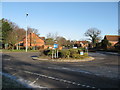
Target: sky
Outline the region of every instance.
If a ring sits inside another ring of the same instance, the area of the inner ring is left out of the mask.
[[[83,34],[90,28],[96,28],[102,31],[101,35],[102,37],[105,35],[117,35],[118,33],[118,3],[116,2],[3,2],[2,5],[2,17],[11,21],[17,24],[20,28],[25,28],[26,30],[26,26],[28,26],[32,28],[35,28],[39,30],[40,36],[45,36],[49,33],[59,33],[57,34],[66,38],[66,39],[75,40],[82,40],[86,39],[85,35]],[[26,21],[26,13],[28,13],[29,14]]]

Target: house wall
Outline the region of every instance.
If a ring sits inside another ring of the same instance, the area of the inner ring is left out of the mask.
[[[53,49],[54,46],[52,45],[44,45],[44,49],[48,49],[50,46],[51,48],[50,49]],[[61,50],[62,50],[62,46],[58,46],[58,49]]]
[[[44,40],[40,39],[36,34],[32,33],[30,34],[29,34],[27,38],[29,39],[27,39],[28,45],[29,46],[43,46],[45,44]],[[24,46],[26,46],[26,38],[24,38],[23,43],[24,41]]]
[[[113,46],[119,41],[108,41],[112,44],[110,45]]]

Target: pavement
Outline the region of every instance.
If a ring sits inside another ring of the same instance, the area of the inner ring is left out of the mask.
[[[88,54],[96,59],[92,61],[78,62],[53,62],[41,60],[33,60],[32,57],[37,56],[39,56],[39,53],[35,52],[27,52],[29,53],[24,52],[22,53],[3,53],[2,57],[3,65],[3,72],[8,73],[19,78],[17,79],[20,80],[30,85],[32,84],[34,88],[35,86],[38,88],[44,87],[45,88],[118,88],[118,82],[120,78],[117,76],[119,76],[118,69],[120,66],[119,62],[118,64],[118,59],[120,56],[116,55],[100,53],[101,52],[94,53],[90,53]]]

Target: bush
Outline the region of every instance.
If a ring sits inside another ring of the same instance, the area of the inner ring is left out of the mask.
[[[66,50],[59,50],[58,54],[59,58],[74,58],[78,59],[83,58],[89,55],[87,53],[84,53],[84,55],[80,55],[80,52],[84,50],[78,49],[68,49]],[[52,56],[52,50],[44,50],[42,51],[42,49],[40,52],[40,56],[44,55],[48,56]]]
[[[69,58],[70,56],[70,51],[68,50],[61,50],[59,54],[61,58]]]
[[[80,54],[72,54],[72,56],[70,57],[78,59],[80,58]]]
[[[50,51],[51,50],[45,50],[44,49],[43,54],[48,56]]]

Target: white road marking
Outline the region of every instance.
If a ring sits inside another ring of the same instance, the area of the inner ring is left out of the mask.
[[[97,58],[100,59],[106,59],[104,58]]]
[[[1,72],[0,71],[0,75],[2,75],[12,79],[13,80],[14,80],[19,83],[27,87],[28,88],[46,88],[48,87],[44,87],[33,83],[34,84],[29,84],[32,82],[27,80],[26,80],[20,77],[18,78],[7,73]]]
[[[95,88],[97,87],[93,87],[91,86],[85,85],[71,81],[66,80],[62,79],[49,76],[47,76],[43,74],[36,73],[28,71],[24,71],[25,73],[29,73],[30,74],[35,75],[47,78],[58,81],[71,84],[84,87],[89,88]],[[90,74],[90,72],[82,71],[75,70],[71,70],[72,71],[84,72],[85,73]],[[32,83],[31,81],[30,85],[34,84],[39,78],[39,77],[34,81]],[[70,70],[70,69],[69,68],[65,68],[63,67],[62,69]],[[58,67],[54,69],[60,69]],[[52,68],[53,69],[52,67],[48,67],[48,68]],[[8,69],[12,69],[14,68],[10,68]]]
[[[82,84],[77,84],[78,86]]]
[[[109,71],[107,72],[111,72],[113,71]]]
[[[3,59],[6,60],[12,60],[10,59]]]
[[[94,88],[96,87],[91,87]]]
[[[18,73],[15,73],[11,75],[16,75]]]
[[[68,81],[68,80],[60,79],[60,78],[55,78],[55,77],[47,76],[42,74],[34,73],[29,71],[24,71],[25,73],[33,74],[33,75],[37,75],[42,77],[45,77],[53,80],[57,80],[58,81],[66,83],[73,84],[73,85],[82,86],[82,87],[86,87],[86,88],[93,88],[92,86],[88,86],[88,85],[83,85],[79,83],[77,83],[72,81]],[[94,87],[94,88],[96,88]],[[34,81],[35,82],[35,81]]]
[[[14,68],[10,68],[8,69],[12,69]]]
[[[36,77],[36,81],[35,79],[31,84],[34,84],[37,80],[38,82],[39,76],[37,79]]]
[[[52,69],[61,70],[61,69],[70,71],[83,73],[89,74],[93,74],[92,73],[87,71],[76,69],[69,68],[63,67],[54,67],[56,68],[52,67],[47,67],[50,69]]]
[[[88,88],[91,86],[86,86]]]

